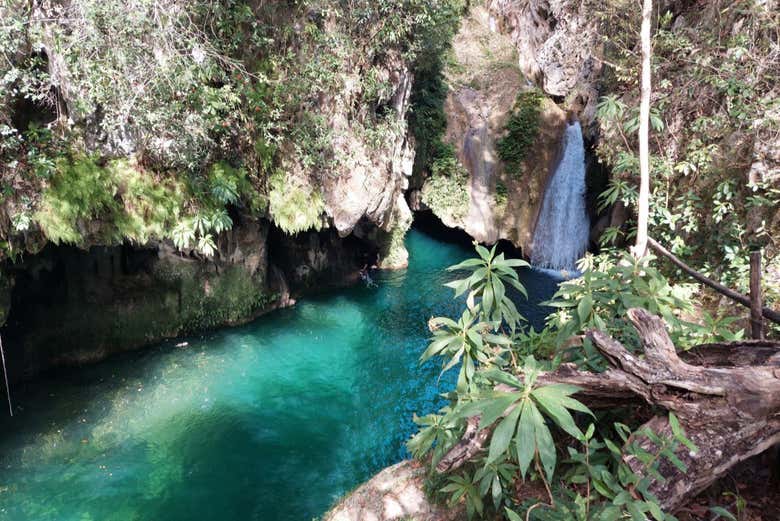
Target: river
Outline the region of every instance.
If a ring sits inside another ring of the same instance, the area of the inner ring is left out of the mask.
[[[16,388],[17,416],[0,420],[0,519],[12,521],[216,521],[310,521],[320,515],[339,497],[382,468],[407,456],[404,443],[415,430],[411,416],[435,411],[443,402],[439,395],[454,386],[450,376],[438,380],[439,365],[418,361],[428,339],[427,319],[435,315],[458,315],[463,307],[442,284],[453,277],[443,269],[473,254],[471,250],[413,230],[406,238],[411,260],[408,270],[375,275],[376,287],[361,285],[302,299],[292,308],[274,312],[247,325],[165,343],[87,367],[62,371]],[[551,296],[557,281],[547,273],[527,270],[520,275],[532,299],[518,304],[521,312],[540,328],[545,312],[536,303]]]

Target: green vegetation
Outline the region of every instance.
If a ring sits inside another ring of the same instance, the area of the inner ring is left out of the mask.
[[[413,177],[421,183],[421,177],[432,172],[436,164],[440,173],[445,171],[444,165],[456,161],[454,150],[452,146],[443,142],[447,124],[444,106],[449,89],[443,71],[450,59],[452,40],[457,31],[466,6],[464,0],[448,0],[439,7],[436,23],[430,25],[425,36],[426,46],[420,55],[415,68],[415,78],[410,103],[409,127],[415,139],[416,151]]]
[[[320,192],[315,188],[297,185],[291,177],[281,172],[276,172],[270,179],[270,213],[277,226],[287,233],[293,234],[312,229],[320,229],[323,223],[322,217],[324,210],[324,203]]]
[[[345,116],[356,138],[373,150],[404,137],[406,114],[397,114],[393,101],[399,75],[409,68],[426,71],[448,43],[452,32],[441,30],[454,25],[463,6],[462,0],[360,1],[345,5],[337,0],[269,4],[234,0],[219,3],[196,1],[185,10],[169,0],[141,2],[128,18],[125,5],[118,1],[77,0],[64,9],[13,1],[2,9],[0,44],[3,65],[0,74],[0,236],[3,256],[36,249],[45,240],[85,245],[126,239],[136,242],[167,238],[185,249],[197,244],[201,253],[213,254],[219,232],[230,227],[224,214],[214,222],[214,212],[234,210],[269,219],[292,233],[317,226],[324,205],[316,187],[342,173],[349,148],[333,131],[335,119]],[[282,190],[274,172],[284,170],[290,187]],[[116,162],[127,157],[127,168]]]
[[[447,159],[438,159],[434,165],[431,177],[426,180],[422,192],[422,201],[427,206],[438,216],[445,216],[458,221],[464,218],[468,213],[470,201],[467,185],[469,178],[468,174],[454,157]]]
[[[534,143],[538,134],[541,105],[545,95],[535,89],[531,91],[521,92],[518,96],[516,102],[505,128],[505,134],[497,141],[496,145],[499,156],[506,166],[507,173],[518,178],[521,174],[522,163],[531,147]]]
[[[95,158],[82,156],[70,159],[60,158],[56,163],[52,181],[42,195],[40,205],[33,218],[47,238],[56,244],[62,242],[80,244],[84,241],[85,229],[94,221],[103,227],[104,240],[110,243],[120,241],[124,238],[143,244],[152,238],[164,238],[178,218],[178,212],[183,200],[183,188],[169,180],[158,184],[150,177],[125,160],[112,160],[103,165],[99,164]]]
[[[780,72],[776,40],[777,14],[758,2],[735,3],[718,1],[660,14],[655,21],[653,52],[654,89],[651,116],[651,166],[650,235],[692,266],[729,286],[746,293],[748,285],[748,258],[750,249],[761,248],[766,272],[776,271],[780,258],[774,237],[778,235],[776,213],[780,203],[780,190],[767,171],[775,168],[765,146],[778,132],[778,99],[773,87]],[[638,57],[635,51],[639,12],[628,2],[597,2],[603,37],[609,40],[605,84],[606,95],[600,101],[597,112],[602,134],[596,151],[601,161],[612,169],[611,186],[600,196],[604,208],[620,200],[632,207],[636,203],[638,170],[636,131],[638,127]],[[620,241],[633,232],[632,225],[608,231],[603,238],[605,243]],[[768,301],[778,303],[780,296],[770,284]]]
[[[497,206],[500,207],[504,206],[508,203],[509,191],[505,183],[499,179],[496,181],[495,200]]]
[[[408,443],[409,450],[433,469],[464,434],[469,418],[480,415],[478,430],[493,428],[487,454],[480,453],[464,466],[444,475],[431,471],[430,486],[453,507],[464,501],[468,515],[488,519],[503,515],[511,521],[522,519],[573,521],[597,519],[672,520],[647,487],[659,476],[660,464],[683,465],[673,453],[680,445],[697,451],[671,413],[672,436],[665,438],[637,425],[637,417],[617,418],[613,412],[592,412],[573,397],[580,388],[563,384],[540,385],[537,381],[540,371],[555,370],[565,360],[598,373],[606,368],[605,361],[586,338],[582,346],[566,347],[568,339],[594,328],[605,330],[630,349],[638,349],[638,338],[625,319],[628,307],[642,307],[662,316],[669,322],[674,340],[681,346],[732,339],[742,333],[733,333],[731,321],[708,321],[704,327],[679,319],[679,312],[692,309],[689,288],[672,285],[653,266],[653,258],[637,260],[628,254],[606,253],[585,262],[583,278],[564,283],[549,304],[557,309],[541,333],[518,327],[522,319],[508,295],[510,286],[524,294],[515,269],[527,265],[476,245],[478,257],[449,268],[466,276],[447,284],[458,297],[466,295],[466,309],[458,320],[439,316],[428,321],[433,337],[421,360],[442,357],[444,372],[461,364],[456,389],[448,395],[452,403],[437,413],[414,419],[421,429]],[[515,492],[521,479],[542,482],[550,495],[550,503],[532,501],[517,503]],[[638,445],[643,436],[657,445],[655,455]],[[626,464],[631,458],[641,462],[641,473]],[[559,457],[565,446],[566,457]]]

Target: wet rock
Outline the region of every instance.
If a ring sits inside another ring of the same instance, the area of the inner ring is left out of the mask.
[[[111,247],[94,246],[86,250],[65,246],[48,246],[40,254],[26,257],[23,261],[5,267],[17,282],[10,295],[10,312],[3,331],[11,380],[21,380],[53,367],[94,362],[112,354],[137,348],[163,340],[216,327],[243,323],[269,310],[290,302],[284,279],[268,277],[268,256],[266,242],[269,224],[261,221],[241,221],[219,239],[217,256],[209,261],[176,251],[169,243],[150,244],[136,249],[127,245]]]

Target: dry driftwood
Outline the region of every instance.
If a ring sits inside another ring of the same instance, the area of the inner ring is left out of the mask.
[[[737,463],[761,452],[780,442],[780,344],[764,341],[748,341],[731,344],[715,344],[699,347],[679,357],[662,320],[642,309],[631,309],[628,315],[642,342],[644,357],[633,355],[617,341],[599,330],[587,334],[612,366],[602,374],[580,371],[571,365],[563,365],[555,371],[541,374],[537,384],[565,383],[580,386],[577,398],[592,408],[601,408],[643,400],[649,404],[675,413],[687,435],[700,448],[696,454],[681,446],[676,455],[687,465],[687,472],[682,472],[670,464],[662,464],[659,470],[666,479],[650,486],[665,508],[673,511],[694,495],[706,488]],[[490,429],[477,430],[478,418],[472,418],[463,439],[445,455],[437,466],[437,471],[444,472],[456,469],[478,454],[488,442]],[[645,426],[663,437],[672,436],[665,411],[652,418]],[[655,446],[648,440],[637,440],[651,453]],[[642,465],[628,457],[626,462],[639,472]]]

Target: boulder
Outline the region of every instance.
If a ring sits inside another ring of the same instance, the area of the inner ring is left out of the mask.
[[[324,516],[323,521],[464,521],[466,517],[463,508],[446,508],[433,503],[427,497],[423,489],[426,470],[421,464],[415,461],[406,460],[383,470],[341,500]]]

